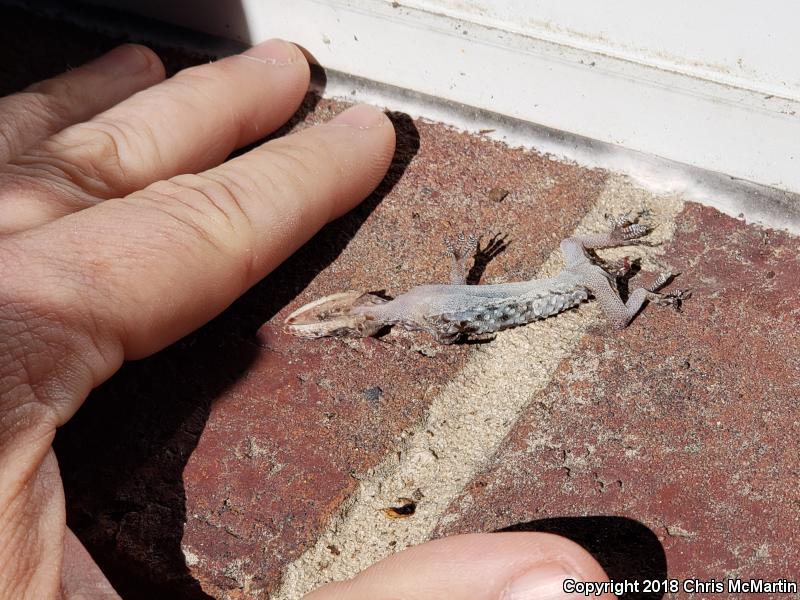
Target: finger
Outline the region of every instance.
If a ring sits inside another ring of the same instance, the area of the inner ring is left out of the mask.
[[[115,591],[94,560],[80,541],[71,530],[67,529],[65,535],[60,587],[62,597],[68,599],[97,600],[119,600],[120,596]]]
[[[84,65],[48,80],[34,84],[22,92],[5,97],[0,99],[0,165],[5,163],[39,141],[71,125],[85,120],[125,99],[134,93],[164,79],[164,69],[158,57],[148,48],[131,43],[119,47]]]
[[[172,78],[134,96],[88,121],[63,130],[16,158],[7,168],[6,185],[0,179],[0,215],[5,204],[16,212],[17,221],[28,227],[45,222],[108,198],[125,196],[154,182],[182,173],[192,173],[219,164],[234,149],[256,140],[277,129],[295,112],[307,91],[310,70],[304,56],[295,45],[273,39],[238,55],[182,71]],[[25,192],[25,205],[20,207],[20,188]]]
[[[394,148],[394,129],[386,116],[372,107],[358,106],[342,113],[334,121],[270,142],[201,175],[183,175],[123,199],[115,199],[6,240],[16,256],[25,257],[26,265],[17,269],[27,275],[5,285],[27,304],[60,315],[62,321],[83,323],[101,356],[79,357],[83,364],[91,364],[95,386],[118,368],[120,357],[135,358],[150,354],[209,320],[310,238],[323,224],[347,211],[375,188],[388,169]]]
[[[306,596],[304,600],[390,600],[396,598],[411,600],[447,599],[452,600],[550,600],[587,597],[582,594],[571,594],[564,591],[564,581],[595,582],[609,581],[603,570],[585,549],[565,538],[545,533],[518,533],[464,535],[440,539],[410,548],[381,561],[348,581],[326,585]],[[591,597],[606,600],[616,598],[611,593]]]

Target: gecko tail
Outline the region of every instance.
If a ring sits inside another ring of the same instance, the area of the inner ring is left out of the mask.
[[[385,304],[387,300],[374,294],[355,291],[348,291],[327,296],[307,304],[290,314],[285,320],[286,330],[295,336],[314,338],[333,336],[342,337],[365,337],[374,335],[387,324],[364,309],[374,305]]]

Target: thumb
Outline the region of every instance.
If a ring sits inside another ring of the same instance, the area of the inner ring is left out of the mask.
[[[433,541],[411,548],[382,560],[350,580],[326,585],[307,596],[303,600],[387,600],[401,598],[412,600],[555,600],[587,597],[585,593],[568,593],[569,582],[607,582],[608,578],[601,567],[585,549],[566,538],[546,533],[509,533],[460,535]],[[612,593],[597,594],[592,592],[591,597],[606,600],[616,599]]]

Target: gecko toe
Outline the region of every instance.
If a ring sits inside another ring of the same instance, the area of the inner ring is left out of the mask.
[[[656,305],[672,308],[678,312],[680,312],[684,301],[688,299],[692,296],[691,290],[685,289],[678,289],[666,294],[660,294],[656,300]]]

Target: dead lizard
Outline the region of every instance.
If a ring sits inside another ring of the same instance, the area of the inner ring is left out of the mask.
[[[562,241],[560,246],[566,265],[555,277],[513,283],[482,285],[466,285],[466,261],[477,245],[477,238],[471,237],[467,242],[462,235],[461,249],[448,244],[452,257],[451,284],[418,286],[390,301],[372,293],[346,292],[331,295],[307,304],[289,315],[285,322],[289,333],[304,337],[345,336],[364,337],[374,335],[386,327],[400,325],[408,329],[428,332],[440,343],[451,344],[464,335],[490,333],[549,317],[576,306],[594,296],[614,328],[625,328],[647,300],[659,305],[678,307],[691,294],[683,289],[664,295],[656,292],[673,278],[671,273],[661,273],[651,286],[634,289],[625,303],[621,300],[616,284],[616,277],[594,262],[588,250],[645,243],[639,240],[652,230],[625,217],[613,219],[613,227],[609,233],[569,237]]]

